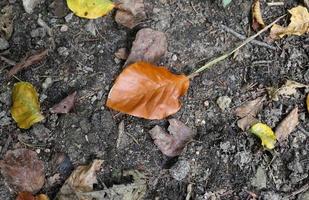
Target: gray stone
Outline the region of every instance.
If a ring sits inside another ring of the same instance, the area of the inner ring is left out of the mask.
[[[9,48],[9,44],[8,41],[3,38],[0,37],[0,51],[3,50],[5,50]]]
[[[27,13],[31,14],[36,6],[40,3],[40,0],[23,0],[23,4],[24,8]]]
[[[265,169],[261,166],[259,166],[254,177],[253,177],[251,181],[251,185],[257,188],[257,189],[261,189],[266,188],[267,178]]]
[[[94,20],[90,20],[86,25],[85,28],[87,32],[88,30],[88,32],[92,34],[90,35],[96,36],[97,34],[95,25],[93,21]]]
[[[46,30],[44,28],[40,27],[40,28],[35,29],[30,32],[30,36],[33,38],[37,37],[41,37],[42,38],[46,36]]]
[[[178,161],[170,170],[170,173],[173,178],[179,181],[183,180],[186,177],[190,170],[190,165],[188,161],[184,160],[182,160]]]
[[[52,77],[47,77],[43,83],[42,86],[43,89],[45,90],[51,86],[53,82],[54,81],[50,78]]]
[[[217,103],[219,107],[222,111],[227,110],[225,109],[229,108],[230,105],[232,101],[230,97],[226,96],[221,96],[223,97],[219,97],[217,100]]]
[[[50,135],[51,131],[42,124],[35,124],[32,129],[33,136],[34,134],[35,136],[35,137],[41,141],[45,141],[48,140],[48,139]]]

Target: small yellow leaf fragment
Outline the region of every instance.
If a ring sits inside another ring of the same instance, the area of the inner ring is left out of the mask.
[[[304,34],[309,33],[309,14],[308,9],[302,6],[298,6],[289,10],[290,15],[291,13],[291,18],[290,23],[287,27],[283,27],[279,25],[275,24],[271,29],[270,33],[270,37],[274,39],[278,39],[283,37],[286,35],[297,35],[299,36]]]
[[[257,123],[251,127],[250,132],[252,133],[261,139],[262,143],[262,145],[266,147],[266,148],[271,150],[272,149],[274,148],[276,141],[276,137],[274,133],[271,128],[267,125],[262,123]]]
[[[83,18],[91,19],[95,19],[103,16],[110,12],[115,6],[115,4],[109,0],[67,0],[67,4],[70,10],[76,15]]]
[[[26,129],[30,128],[32,125],[43,120],[44,116],[40,113],[40,103],[39,105],[38,95],[33,85],[27,82],[20,82],[15,84],[13,89],[12,96],[12,100],[13,104],[11,110],[11,114],[13,118],[17,123],[19,128]]]
[[[309,114],[309,94],[307,94],[306,102],[307,106],[307,110]]]
[[[258,0],[254,0],[252,7],[252,28],[256,31],[265,27],[265,24],[263,20],[260,6],[260,1]]]

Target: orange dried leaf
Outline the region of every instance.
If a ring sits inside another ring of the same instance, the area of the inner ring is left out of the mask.
[[[40,194],[36,196],[35,197],[32,193],[28,192],[20,192],[17,197],[16,200],[49,200],[48,196],[44,195],[45,194]]]
[[[12,100],[13,104],[11,109],[11,113],[13,118],[17,123],[19,128],[26,129],[30,128],[33,124],[34,124],[43,120],[44,116],[40,113],[40,106],[38,98],[38,95],[33,85],[27,82],[20,82],[15,84],[13,89],[12,96]]]
[[[189,80],[187,76],[183,75],[175,75],[163,67],[158,67],[146,62],[138,62],[126,67],[116,80],[109,94],[106,105],[111,108],[118,111],[138,117],[149,119],[162,119],[177,112],[181,106],[179,99],[182,96],[186,94],[189,86]]]
[[[252,7],[252,26],[253,30],[257,31],[260,30],[260,29],[265,27],[265,24],[262,17],[260,5],[260,1],[258,0],[254,0]]]

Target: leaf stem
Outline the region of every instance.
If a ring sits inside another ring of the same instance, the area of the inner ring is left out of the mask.
[[[231,51],[224,54],[212,60],[201,67],[192,73],[188,76],[189,79],[194,77],[200,73],[201,72],[205,70],[210,68],[217,63],[225,59],[237,51],[248,43],[255,39],[258,36],[262,33],[269,29],[270,27],[276,23],[281,19],[287,15],[283,15],[275,20],[273,22],[266,26],[261,30],[254,35],[253,35],[245,40],[238,46]]]

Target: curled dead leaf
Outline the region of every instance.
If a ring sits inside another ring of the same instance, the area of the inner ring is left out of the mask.
[[[266,148],[271,150],[272,149],[275,147],[276,140],[276,136],[272,130],[268,125],[261,123],[256,123],[250,128],[250,132],[260,138],[262,143],[262,146],[266,147]]]
[[[14,85],[14,86],[12,94],[12,100],[13,104],[11,109],[11,113],[14,120],[16,121],[19,128],[26,129],[30,128],[32,125],[43,120],[44,116],[40,113],[40,104],[38,99],[38,95],[34,87],[30,83],[26,82],[19,82]]]
[[[282,145],[285,145],[285,143],[290,133],[295,129],[298,124],[299,121],[298,116],[298,107],[296,107],[285,117],[277,127],[275,131],[278,142]]]
[[[235,113],[238,117],[241,117],[241,119],[237,121],[237,124],[239,128],[240,128],[244,131],[248,129],[253,125],[259,121],[255,118],[258,113],[262,108],[263,106],[263,102],[265,101],[265,97],[260,97],[254,100],[250,101],[249,101],[240,106],[236,108]]]
[[[309,87],[309,85],[306,85],[295,81],[287,80],[285,84],[278,89],[276,89],[272,87],[267,88],[270,98],[274,101],[278,101],[280,95],[285,96],[295,95],[293,94],[297,93],[297,90],[295,90],[301,88],[305,88]]]
[[[34,54],[31,56],[26,56],[18,63],[8,72],[8,78],[10,78],[14,75],[18,73],[18,72],[35,64],[39,62],[45,58],[48,54],[48,50],[42,50],[44,51],[39,51]]]
[[[183,123],[180,121],[176,119],[172,119],[168,120],[170,124],[168,128],[168,130],[170,134],[166,133],[160,126],[156,126],[152,129],[149,132],[154,142],[163,154],[168,156],[170,157],[174,157],[180,155],[188,142],[191,141],[195,134],[192,130]]]
[[[13,190],[18,191],[23,191],[35,193],[39,191],[42,187],[44,185],[45,179],[44,166],[44,162],[38,159],[37,152],[26,149],[17,149],[12,151],[8,151],[5,155],[3,160],[0,161],[0,169],[5,181]]]
[[[87,200],[89,199],[82,198],[83,193],[85,193],[93,191],[93,185],[97,183],[96,174],[100,169],[103,162],[102,160],[94,160],[91,164],[77,167],[66,181],[58,193],[56,197],[57,200]]]
[[[258,0],[254,0],[252,7],[252,27],[254,31],[257,31],[265,27],[265,24],[263,20],[260,6],[260,1]]]
[[[287,27],[283,27],[279,25],[276,24],[271,28],[270,33],[270,37],[274,39],[278,39],[283,37],[287,35],[297,35],[299,36],[304,34],[309,33],[309,14],[307,8],[306,8],[302,6],[298,6],[288,10],[291,15],[290,23]]]
[[[53,106],[50,110],[52,113],[64,114],[69,113],[74,106],[75,104],[77,93],[76,91],[74,92],[73,93],[69,95],[65,98],[59,103]]]
[[[144,19],[146,18],[146,14],[144,10],[145,10],[144,5],[144,0],[119,0],[116,6],[118,10],[117,10],[115,18],[115,21],[119,24],[121,24],[131,29],[134,27]]]
[[[145,28],[138,31],[138,32],[132,46],[131,51],[127,60],[125,64],[125,66],[132,64],[138,61],[143,61],[151,63],[155,63],[166,53],[167,49],[167,40],[165,34],[162,32],[153,30],[149,28]]]
[[[181,106],[179,99],[182,96],[186,94],[189,86],[189,79],[184,75],[177,75],[173,74],[163,67],[158,67],[146,62],[137,62],[125,68],[116,80],[108,96],[106,105],[115,110],[138,117],[149,119],[162,119],[177,112]]]
[[[49,200],[48,196],[44,195],[46,194],[41,194],[34,196],[32,193],[28,192],[20,192],[17,197],[16,200]]]

